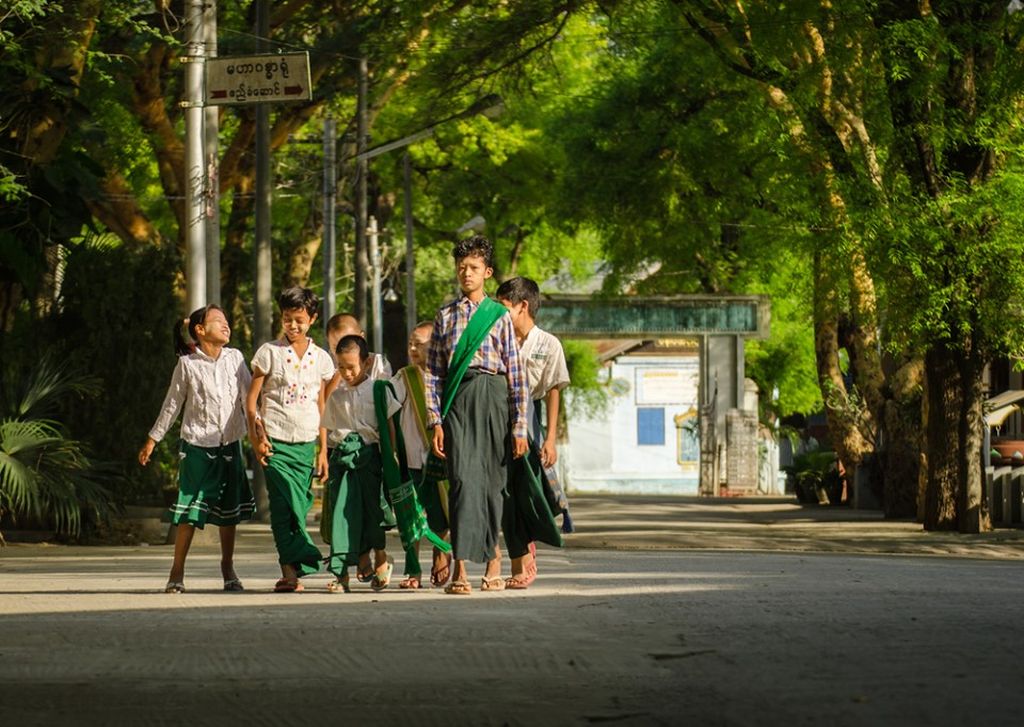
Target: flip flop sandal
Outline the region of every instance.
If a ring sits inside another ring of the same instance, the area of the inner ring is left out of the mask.
[[[165,587],[164,593],[171,593],[175,594],[184,593],[186,589],[183,582],[177,582],[169,581]]]
[[[534,581],[536,577],[536,573],[525,573],[515,575],[505,580],[505,588],[512,590],[526,590]]]
[[[461,581],[453,581],[447,584],[444,589],[445,594],[452,595],[470,595],[472,591],[468,581],[463,580]]]
[[[377,572],[375,572],[370,585],[371,589],[377,592],[381,591],[387,588],[389,584],[393,570],[393,565],[390,560],[386,562],[385,567],[384,574],[382,575]]]
[[[442,587],[447,583],[451,575],[451,561],[450,556],[446,559],[446,564],[440,568],[432,568],[430,580],[433,587]],[[445,574],[442,579],[441,574]]]
[[[347,593],[351,593],[350,581],[348,576],[329,582],[327,586],[327,590],[332,593],[342,592]]]
[[[245,591],[242,582],[237,578],[233,578],[224,580],[223,589],[224,591],[233,592],[238,592]]]
[[[505,579],[499,576],[493,577],[483,577],[481,580],[481,591],[501,591],[505,589],[506,585]]]
[[[303,585],[296,579],[281,578],[275,583],[274,592],[278,592],[282,593],[287,592],[302,592],[304,589]]]
[[[421,579],[419,576],[409,576],[399,583],[399,589],[417,590],[422,588]]]

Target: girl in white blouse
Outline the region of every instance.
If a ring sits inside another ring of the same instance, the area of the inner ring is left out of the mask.
[[[255,503],[245,470],[241,441],[247,430],[244,405],[251,378],[241,352],[228,346],[231,330],[222,309],[214,304],[193,311],[190,317],[174,325],[175,344],[179,358],[159,415],[138,455],[140,465],[148,464],[155,446],[166,434],[184,408],[180,430],[178,500],[171,508],[171,522],[177,526],[173,561],[165,593],[184,593],[184,567],[195,529],[210,524],[219,526],[222,555],[221,566],[225,591],[242,591],[243,587],[234,570],[233,559],[236,524],[254,517]],[[181,332],[182,325],[186,326],[193,343],[186,343]]]

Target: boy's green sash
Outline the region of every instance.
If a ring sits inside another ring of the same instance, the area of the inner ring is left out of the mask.
[[[481,302],[458,341],[448,370],[440,411],[442,418],[448,413],[458,388],[476,352],[480,347],[494,325],[507,311],[503,305],[486,296]]]
[[[405,462],[405,447],[399,423],[399,412],[394,417],[394,438],[387,413],[388,393],[395,394],[391,381],[379,380],[373,383],[374,403],[378,426],[384,483],[390,494],[402,544],[408,563],[414,564],[415,574],[420,572],[415,548],[421,537],[427,537],[435,547],[446,553],[451,552],[451,546],[429,528],[425,512],[420,504]]]
[[[419,430],[424,442],[429,446],[430,438],[427,428],[427,414],[424,382],[422,372],[417,366],[405,366],[401,371],[416,417]]]
[[[474,355],[490,332],[494,325],[507,311],[503,305],[486,296],[475,311],[458,341],[449,366],[441,402],[440,414],[443,419],[449,411],[457,391],[472,360]],[[446,478],[445,463],[430,451],[424,467],[424,477],[439,482]]]

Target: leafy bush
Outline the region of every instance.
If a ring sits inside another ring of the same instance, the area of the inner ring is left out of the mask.
[[[174,459],[169,436],[155,454],[156,467],[139,468],[135,461],[136,452],[156,417],[176,361],[172,341],[172,324],[183,316],[181,302],[175,296],[178,261],[176,251],[155,248],[133,249],[92,241],[73,248],[68,255],[64,279],[60,313],[55,316],[53,341],[76,365],[98,379],[103,394],[90,402],[67,401],[63,413],[72,432],[86,433],[97,457],[115,464],[122,477],[113,494],[118,503],[163,504],[162,491],[173,486]]]
[[[80,532],[84,513],[91,514],[94,520],[103,520],[111,512],[109,491],[99,482],[105,473],[91,461],[82,442],[71,438],[60,423],[50,418],[57,411],[59,402],[72,396],[95,396],[99,391],[96,380],[71,373],[66,364],[55,364],[52,358],[45,357],[25,375],[13,367],[6,367],[3,385],[0,389],[0,501],[0,516],[12,520],[24,519],[51,524],[59,533],[76,535]]]

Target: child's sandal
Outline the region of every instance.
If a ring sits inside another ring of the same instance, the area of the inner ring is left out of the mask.
[[[351,592],[349,577],[347,575],[327,584],[327,590],[332,593],[342,592],[347,593]]]

